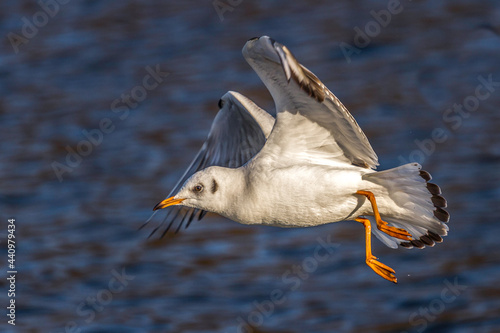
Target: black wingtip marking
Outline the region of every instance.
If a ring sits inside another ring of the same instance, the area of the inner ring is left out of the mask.
[[[400,246],[410,249],[414,247],[413,246],[410,242],[403,242],[399,244],[401,245]]]
[[[179,214],[181,210],[182,209],[178,209],[177,208],[176,213],[172,219],[170,221],[166,229],[165,229],[160,237],[161,238],[163,238],[168,232],[174,223]],[[166,215],[162,223],[163,224],[165,224],[165,222],[168,218],[172,211],[173,213],[174,209],[172,209],[167,216]]]
[[[149,239],[161,231],[161,233],[158,238],[160,239],[164,237],[172,230],[172,234],[173,233],[177,234],[184,224],[184,229],[188,228],[196,217],[200,220],[206,215],[207,211],[191,208],[186,210],[186,208],[175,208],[167,210],[168,212],[163,219],[161,223],[154,227],[147,237]],[[150,222],[151,218],[144,223],[140,228],[139,226],[139,230],[143,229]],[[174,224],[178,224],[175,227],[175,231],[173,228]]]
[[[187,223],[186,222],[185,229],[187,229],[189,227],[195,216],[198,210],[196,209],[194,209],[190,215],[190,216]]]
[[[301,66],[303,77],[306,79],[300,80],[297,74],[292,70],[292,77],[294,80],[300,87],[303,90],[311,97],[315,98],[321,104],[325,99],[325,92],[321,82],[314,74],[302,66]]]
[[[286,77],[289,83],[291,77],[298,84],[301,89],[320,103],[324,101],[326,96],[325,87],[316,75],[300,64],[286,46],[274,46],[279,47],[278,54],[281,59],[283,68]],[[289,65],[293,62],[294,66]]]
[[[445,210],[439,207],[436,207],[435,211],[434,209],[434,216],[441,221],[446,223],[449,221],[450,217],[449,213]]]
[[[174,220],[171,220],[168,225],[167,227],[162,233],[160,237],[161,238],[165,237],[165,236],[168,232],[173,224]]]
[[[422,249],[426,246],[434,247],[435,243],[440,243],[443,241],[442,237],[435,233],[431,231],[428,231],[426,235],[421,236],[419,240],[413,240],[406,242],[401,242],[399,245],[406,248],[411,249],[415,247]]]
[[[431,199],[435,207],[444,208],[448,207],[447,206],[447,202],[445,198],[440,195],[433,195]]]
[[[201,210],[198,217],[198,220],[201,220],[207,213],[207,211]]]
[[[427,171],[421,170],[420,171],[420,175],[422,178],[428,182],[429,181],[433,178],[431,176]]]
[[[448,222],[450,217],[449,213],[445,210],[443,208],[447,207],[447,202],[445,198],[441,194],[441,190],[439,186],[433,183],[429,183],[427,182],[433,178],[427,171],[421,170],[420,169],[419,174],[426,182],[426,186],[428,190],[431,195],[431,200],[435,208],[433,212],[434,216],[441,222]],[[430,246],[431,247],[435,245],[435,243],[441,243],[443,240],[443,238],[435,232],[428,230],[426,235],[421,236],[419,239],[412,240],[407,242],[402,242],[398,245],[410,249],[414,247],[422,249],[426,246]]]
[[[428,231],[428,236],[433,240],[438,243],[441,243],[443,240],[441,236],[431,231]]]
[[[425,246],[424,242],[423,242],[420,240],[413,240],[409,242],[415,247],[420,248],[418,249],[423,249]]]
[[[435,242],[427,235],[425,235],[420,237],[420,241],[424,243],[425,245],[430,246],[431,246],[431,247],[435,245]]]
[[[152,231],[147,238],[149,239],[155,234],[158,229],[159,229],[160,225],[158,226],[152,230]]]
[[[180,230],[182,226],[182,222],[180,223],[179,223],[174,233],[177,234],[178,234],[178,233]]]
[[[427,183],[427,188],[431,194],[436,195],[440,195],[442,193],[440,187],[437,185],[433,183]]]
[[[450,219],[450,215],[447,211],[442,208],[447,208],[447,202],[445,198],[440,194],[442,194],[441,190],[439,186],[433,183],[427,182],[432,178],[430,174],[424,170],[420,170],[420,176],[427,181],[426,186],[428,190],[432,195],[431,200],[435,208],[433,212],[434,216],[440,221],[447,223]],[[442,240],[443,239],[438,236]]]

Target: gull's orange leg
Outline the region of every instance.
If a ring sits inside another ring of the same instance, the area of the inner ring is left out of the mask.
[[[363,224],[365,228],[366,244],[366,264],[371,268],[379,275],[388,280],[392,282],[397,283],[397,279],[395,276],[395,272],[393,269],[378,261],[377,260],[378,258],[372,255],[371,248],[371,224],[369,220],[365,218],[358,217],[354,220]]]
[[[378,209],[374,194],[368,191],[357,191],[356,193],[367,197],[371,203],[378,229],[390,236],[400,239],[405,240],[411,240],[411,235],[407,231],[403,229],[390,226],[386,222],[381,219]]]

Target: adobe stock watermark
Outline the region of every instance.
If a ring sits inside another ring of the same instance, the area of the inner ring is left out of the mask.
[[[54,172],[59,181],[62,182],[64,174],[73,172],[82,162],[84,157],[88,156],[93,152],[94,148],[100,145],[103,141],[105,135],[115,132],[116,126],[116,120],[114,121],[110,118],[107,117],[100,119],[98,127],[90,130],[84,129],[81,132],[85,139],[80,140],[74,148],[68,145],[64,148],[67,152],[64,162],[53,161],[51,165]],[[148,92],[154,90],[159,86],[170,73],[161,71],[159,63],[155,67],[147,66],[145,69],[147,73],[143,78],[141,84],[134,86],[129,93],[123,93],[120,97],[113,100],[110,106],[111,111],[118,116],[119,121],[124,121],[129,115],[130,110],[137,108],[139,104],[147,98]]]
[[[339,46],[348,64],[352,62],[351,57],[355,54],[360,54],[362,50],[368,46],[372,41],[376,37],[381,33],[382,29],[387,27],[391,23],[393,16],[401,13],[404,8],[400,0],[389,0],[387,4],[386,9],[382,9],[378,11],[371,10],[370,15],[374,18],[365,24],[363,29],[357,26],[354,27],[355,35],[353,39],[353,45],[342,41]]]
[[[239,333],[249,333],[253,332],[255,328],[262,326],[265,320],[273,314],[277,306],[284,303],[287,299],[287,295],[291,292],[297,290],[310,276],[313,273],[317,270],[320,264],[332,259],[336,249],[341,245],[331,242],[331,235],[327,235],[326,240],[322,238],[318,237],[317,241],[318,243],[312,255],[307,257],[302,260],[301,264],[292,266],[281,275],[281,280],[285,287],[275,289],[271,291],[266,299],[260,301],[256,300],[253,302],[254,308],[245,318],[238,316],[237,319],[238,325],[236,331]]]
[[[458,277],[455,277],[454,281],[452,282],[447,279],[443,282],[445,286],[441,291],[440,296],[430,301],[428,305],[424,307],[421,307],[410,315],[409,320],[410,325],[414,327],[418,333],[421,333],[425,331],[430,323],[435,321],[437,317],[445,311],[447,304],[454,302],[468,287],[465,285],[458,284]],[[400,333],[408,333],[406,330]]]
[[[402,164],[406,164],[410,162],[416,162],[421,164],[434,153],[438,144],[442,144],[450,138],[452,133],[456,131],[462,126],[464,119],[468,119],[471,115],[478,110],[482,102],[486,100],[495,92],[496,88],[500,87],[500,81],[494,81],[491,73],[488,76],[478,75],[476,79],[480,82],[476,86],[473,93],[465,97],[461,104],[454,103],[452,107],[446,109],[443,113],[442,120],[451,130],[441,127],[437,127],[432,130],[430,138],[422,140],[415,139],[414,142],[418,149],[412,150],[407,159],[401,155],[398,158]]]
[[[212,4],[219,17],[220,21],[223,22],[224,20],[224,13],[228,11],[233,12],[236,7],[240,5],[243,1],[244,0],[213,0]]]
[[[135,276],[129,275],[125,272],[125,268],[122,268],[121,273],[114,269],[111,272],[111,276],[106,287],[87,297],[83,301],[79,303],[75,311],[76,315],[82,318],[78,321],[67,321],[63,330],[56,333],[78,333],[82,332],[81,327],[92,323],[96,317],[97,313],[104,311],[105,307],[110,304],[117,295],[124,291],[131,281],[135,279]]]
[[[19,47],[26,44],[38,34],[39,30],[47,25],[50,19],[54,17],[59,13],[61,5],[67,4],[72,0],[37,0],[40,10],[34,13],[30,18],[25,16],[21,17],[22,25],[20,33],[10,32],[6,35],[15,53],[19,53]]]

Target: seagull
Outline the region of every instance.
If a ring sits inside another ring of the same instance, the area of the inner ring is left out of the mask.
[[[173,206],[174,216],[164,234],[179,215],[183,215],[177,231],[185,220],[188,226],[195,217],[202,218],[206,212],[216,213],[241,224],[283,227],[310,227],[336,222],[352,220],[363,224],[365,231],[366,263],[375,273],[392,282],[397,283],[394,269],[380,262],[371,252],[371,233],[389,247],[422,248],[442,242],[448,231],[449,214],[445,209],[447,204],[438,185],[430,182],[431,176],[416,162],[377,172],[378,158],[365,135],[351,114],[335,95],[309,70],[299,63],[287,47],[266,36],[248,40],[242,51],[244,57],[260,78],[271,94],[276,108],[276,118],[239,93],[230,91],[219,100],[219,111],[214,120],[207,139],[196,157],[167,198],[154,207],[154,211]]]

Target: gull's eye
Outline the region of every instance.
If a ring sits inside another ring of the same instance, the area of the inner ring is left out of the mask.
[[[195,185],[193,189],[195,192],[202,192],[203,190],[203,186],[200,184],[196,185]]]
[[[222,109],[224,105],[225,102],[221,99],[220,99],[218,103],[219,108]]]

